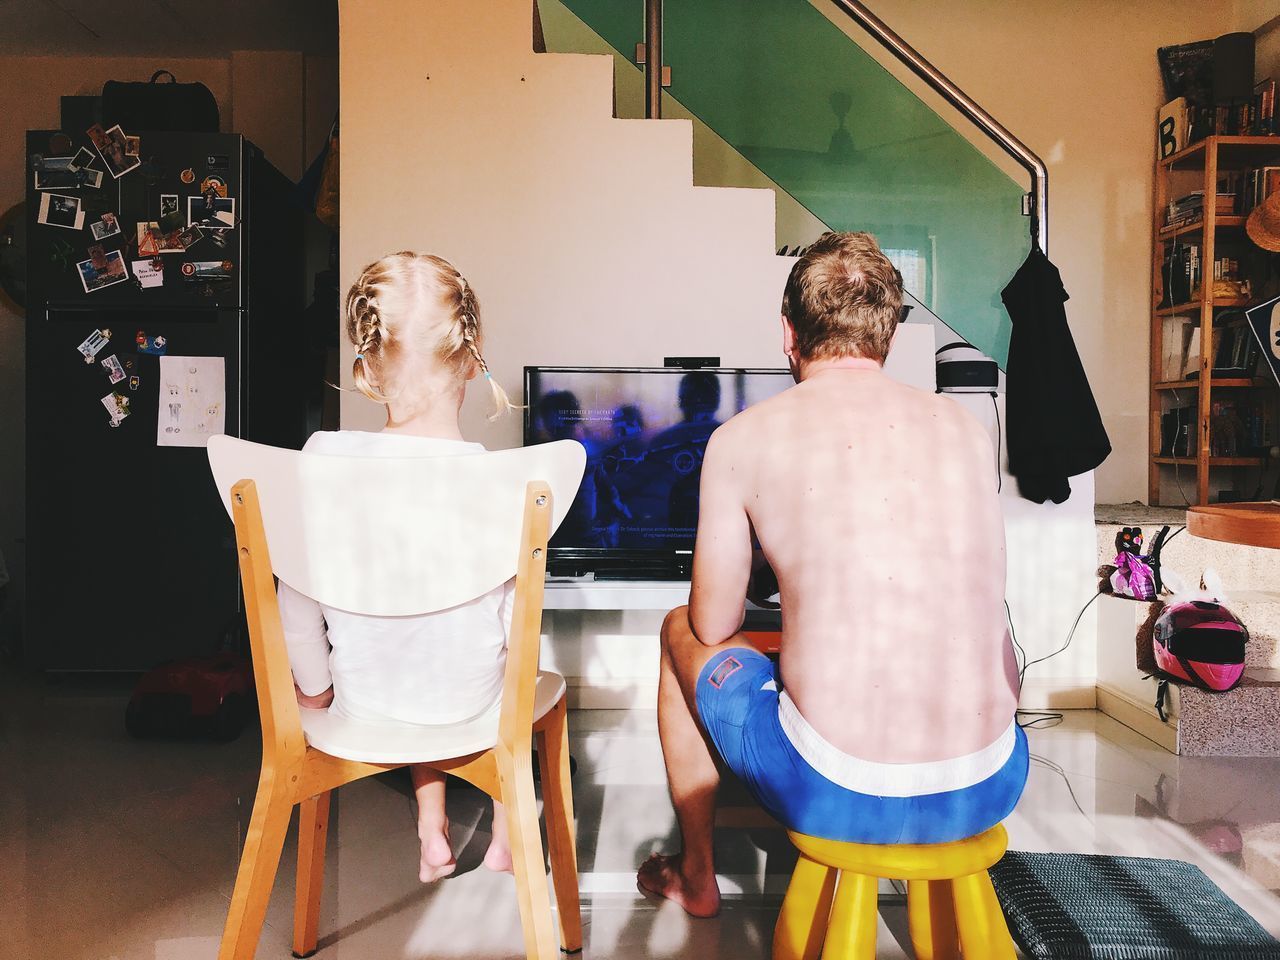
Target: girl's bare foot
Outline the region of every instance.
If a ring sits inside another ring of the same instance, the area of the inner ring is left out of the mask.
[[[491,871],[513,873],[513,865],[505,809],[501,803],[495,801],[492,825],[492,838],[483,860],[483,865]]]
[[[433,882],[454,872],[456,868],[456,860],[452,851],[448,835],[447,823],[443,828],[420,831],[421,851],[419,877],[421,882],[428,883]]]
[[[720,895],[713,872],[704,877],[687,877],[683,869],[683,854],[665,855],[654,854],[640,866],[637,877],[638,884],[642,890],[677,903],[691,916],[705,918],[717,916],[720,908]]]

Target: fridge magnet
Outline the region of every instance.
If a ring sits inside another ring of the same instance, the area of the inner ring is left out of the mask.
[[[163,221],[164,217],[180,214],[179,196],[175,194],[160,194],[160,217]]]
[[[167,348],[166,338],[160,335],[152,337],[146,334],[143,330],[138,330],[135,340],[139,353],[156,356],[161,356],[165,355]]]
[[[110,339],[109,331],[95,330],[76,348],[82,355],[86,364],[91,364],[96,356],[108,343]]]
[[[75,230],[84,229],[84,212],[78,197],[45,192],[41,197],[37,220],[41,224]]]
[[[94,267],[98,269],[105,269],[107,265],[105,248],[100,244],[96,244],[91,246],[87,249],[90,259]]]
[[[129,416],[129,398],[124,394],[113,392],[103,397],[100,401],[109,414],[111,427],[118,427],[123,420]]]
[[[206,155],[205,167],[210,170],[228,170],[230,166],[230,155]]]
[[[110,382],[113,385],[126,378],[126,374],[122,365],[116,355],[113,354],[100,362],[107,374]]]
[[[133,275],[143,289],[162,287],[164,282],[163,261],[158,259],[132,260]]]
[[[139,387],[141,381],[139,375],[133,375],[129,377],[128,387],[130,391],[136,391]]]
[[[184,279],[192,281],[230,280],[234,265],[229,259],[220,261],[190,261],[182,263],[181,272]]]
[[[127,280],[129,276],[121,251],[112,251],[106,255],[106,267],[101,269],[95,267],[92,260],[82,261],[76,264],[82,284],[86,293],[91,293]]]
[[[188,249],[205,235],[199,227],[192,226],[184,229],[178,233],[176,239],[177,243],[185,249]],[[215,237],[221,235],[215,233]]]
[[[82,166],[73,166],[73,157],[40,157],[35,154],[32,158],[34,177],[34,185],[37,190],[59,190],[78,189],[84,186],[100,188],[103,176],[102,171]]]
[[[209,236],[212,243],[219,248],[225,248],[227,244],[227,237],[225,231],[212,231]]]
[[[115,213],[108,212],[102,214],[101,219],[90,226],[91,232],[95,240],[101,240],[120,233],[121,229]]]
[[[188,213],[187,220],[189,226],[196,226],[206,229],[232,229],[235,225],[235,199],[219,197],[211,191],[199,197],[187,197]]]
[[[153,256],[166,253],[183,253],[185,248],[177,242],[177,233],[167,233],[161,230],[160,225],[156,222],[139,222],[136,227],[139,256]]]
[[[180,175],[181,182],[185,184],[190,184],[194,182],[195,178],[195,174],[193,168],[190,167],[183,170]]]
[[[48,157],[34,154],[31,159],[33,169],[35,190],[63,190],[76,189],[80,185],[70,157]]]
[[[217,197],[225,199],[228,195],[228,189],[226,181],[222,176],[210,175],[201,180],[199,191],[202,196],[207,194],[211,191],[215,193]]]
[[[196,356],[164,356],[160,362],[161,382],[167,386],[160,399],[160,415],[157,419],[157,446],[206,447],[209,436],[225,433],[225,361],[223,357]]]
[[[140,137],[127,135],[124,137],[125,143],[125,155],[137,158],[140,154]]]
[[[104,131],[100,124],[96,124],[88,129],[87,133],[108,171],[116,180],[140,166],[141,162],[137,156],[128,154],[126,136],[118,124]]]
[[[96,155],[87,148],[81,147],[70,160],[69,168],[73,171],[89,167]]]

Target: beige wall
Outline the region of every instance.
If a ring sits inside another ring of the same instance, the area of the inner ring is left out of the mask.
[[[778,306],[789,262],[775,256],[773,191],[693,187],[692,128],[688,121],[614,120],[612,57],[532,54],[529,0],[502,0],[485,6],[483,15],[463,0],[387,0],[376,5],[348,0],[341,4],[340,71],[343,112],[341,279],[344,290],[364,264],[394,249],[428,250],[452,259],[478,291],[487,335],[485,355],[496,378],[518,396],[524,364],[661,365],[665,355],[715,355],[732,365],[776,365],[779,353]],[[464,410],[464,431],[494,447],[516,445],[522,434],[518,415],[487,422],[487,396],[474,388]],[[356,429],[380,427],[382,410],[354,393],[343,396],[342,425]],[[344,383],[350,383],[351,346],[344,344]]]
[[[204,82],[219,103],[221,130],[241,133],[260,144],[269,159],[293,178],[314,155],[308,148],[326,133],[337,104],[336,63],[332,57],[307,57],[305,79],[301,55],[293,52],[257,51],[228,58],[189,59],[130,57],[0,56],[0,214],[24,200],[26,187],[25,130],[59,128],[61,95],[98,95],[105,80],[146,80],[158,68],[170,69],[182,82]],[[23,317],[0,304],[0,549],[15,578],[11,607],[0,619],[0,646],[12,641],[21,615],[18,607],[24,573],[23,540],[25,533],[25,355],[26,323]],[[319,125],[324,128],[316,135],[307,127]]]

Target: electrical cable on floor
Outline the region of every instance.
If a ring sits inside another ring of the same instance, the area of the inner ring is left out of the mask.
[[[1061,647],[1042,657],[1027,662],[1024,651],[1022,664],[1019,670],[1018,687],[1020,695],[1024,684],[1026,674],[1029,667],[1046,661],[1064,652],[1070,647],[1079,624],[1084,614],[1103,592],[1100,588],[1079,611],[1065,641]],[[1056,726],[1063,721],[1063,714],[1059,711],[1019,709],[1015,713],[1016,722],[1024,729],[1043,729]],[[1024,723],[1020,718],[1024,716],[1028,718]],[[1018,650],[1023,650],[1014,639]],[[1012,621],[1010,616],[1011,636],[1012,634]]]
[[[1029,754],[1029,759],[1038,763],[1061,776],[1074,804],[1081,815],[1092,823],[1092,818],[1085,812],[1076,795],[1065,769],[1056,763],[1036,754]]]

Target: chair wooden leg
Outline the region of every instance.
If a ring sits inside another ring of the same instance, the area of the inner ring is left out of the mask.
[[[501,785],[501,801],[506,809],[521,922],[528,960],[557,960],[558,948],[555,932],[552,924],[550,890],[545,869],[532,771],[532,760],[527,746],[519,755],[512,756],[499,747],[498,762]]]
[[[918,960],[959,960],[960,956],[951,882],[944,880],[932,881],[908,881],[908,913],[910,937]]]
[[[561,951],[574,954],[582,949],[582,931],[575,843],[575,827],[568,743],[567,702],[563,697],[545,719],[542,730],[536,733],[552,881],[554,885]]]
[[[988,874],[983,872],[952,880],[957,925],[962,952],[965,958],[981,958],[985,960],[1015,960],[1015,950]]]
[[[775,926],[772,956],[774,960],[817,960],[821,952],[828,925],[832,900],[836,885],[837,871],[807,858],[802,853],[797,861]]]
[[[295,897],[293,956],[300,958],[310,957],[317,949],[319,916],[322,891],[331,792],[327,791],[299,803],[298,855]]]
[[[836,891],[822,960],[875,960],[878,927],[878,880],[874,877],[849,871],[841,871]]]
[[[218,956],[220,960],[253,960],[278,867],[293,805],[291,786],[286,775],[264,770],[258,788],[236,879],[227,920]]]

